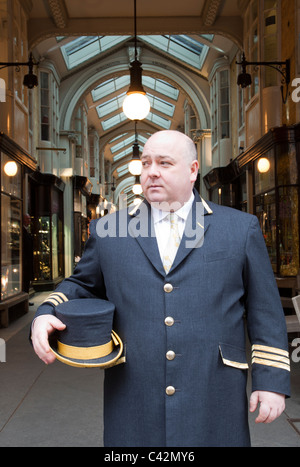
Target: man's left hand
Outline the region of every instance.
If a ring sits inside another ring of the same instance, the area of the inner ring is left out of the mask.
[[[252,414],[257,408],[260,403],[259,413],[255,421],[257,423],[270,423],[272,422],[281,415],[285,408],[285,395],[272,392],[262,391],[256,391],[251,394],[250,401],[250,405],[249,409]]]

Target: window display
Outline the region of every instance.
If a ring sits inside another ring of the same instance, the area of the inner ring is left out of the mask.
[[[2,153],[1,156],[1,300],[8,298],[20,292],[22,287],[21,280],[22,276],[21,271],[21,252],[22,238],[21,227],[22,211],[21,192],[21,166],[14,161],[14,172],[5,171],[5,166],[13,161],[8,156]]]
[[[259,220],[267,246],[272,266],[275,274],[282,277],[292,277],[298,275],[299,265],[299,196],[298,175],[295,146],[293,143],[282,143],[271,149],[254,162],[254,184],[255,196],[254,200],[255,212]],[[263,160],[264,164],[259,163]]]
[[[64,277],[64,258],[63,251],[64,247],[63,232],[63,191],[53,185],[59,181],[56,177],[39,174],[29,177],[30,187],[30,198],[33,214],[33,223],[32,228],[34,247],[34,287],[42,289],[45,286],[54,286]]]

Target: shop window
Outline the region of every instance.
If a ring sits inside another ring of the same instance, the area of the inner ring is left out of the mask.
[[[60,281],[64,274],[64,250],[63,227],[63,191],[58,188],[54,185],[58,180],[53,175],[39,174],[39,179],[30,177],[30,195],[34,220],[33,225],[34,257],[34,288],[40,289],[54,285]]]
[[[211,108],[212,130],[212,142],[213,146],[218,143],[219,139],[225,139],[230,137],[230,95],[229,70],[223,70],[216,73],[211,83]]]
[[[229,138],[230,134],[230,124],[229,93],[229,74],[228,70],[224,70],[220,72],[220,114],[221,136],[220,134],[221,139]]]
[[[254,200],[255,212],[259,220],[266,243],[274,273],[283,277],[290,277],[298,275],[299,265],[299,196],[298,175],[295,146],[296,145],[287,143],[278,144],[254,162],[254,184],[255,196]]]
[[[265,240],[269,255],[271,263],[274,273],[277,273],[277,244],[276,221],[276,200],[275,189],[273,191],[260,195],[255,198],[255,208],[256,214],[259,220],[263,235]]]
[[[50,132],[49,128],[50,122],[49,120],[50,114],[49,87],[49,73],[44,72],[40,72],[40,101],[41,123],[41,140],[46,141],[50,141]]]
[[[278,226],[279,244],[280,266],[279,272],[281,276],[295,276],[298,274],[299,264],[299,237],[298,214],[299,207],[298,188],[296,187],[281,187],[279,190],[279,199]]]
[[[255,163],[255,193],[259,193],[266,192],[275,186],[275,161],[273,152],[272,151],[259,158]]]
[[[22,243],[21,224],[22,210],[21,191],[21,165],[13,161],[6,155],[2,153],[1,156],[1,300],[8,298],[20,292],[22,287],[21,280],[22,276],[21,271],[21,247]],[[15,171],[11,172],[8,171],[9,164],[13,162]]]

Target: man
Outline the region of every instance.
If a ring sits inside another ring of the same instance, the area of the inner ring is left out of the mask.
[[[106,446],[250,446],[246,395],[247,365],[245,347],[244,316],[246,311],[249,337],[252,345],[252,392],[249,411],[254,412],[259,405],[257,423],[270,423],[284,411],[285,397],[289,395],[289,363],[285,322],[277,289],[262,235],[256,217],[228,208],[204,202],[193,188],[198,172],[198,166],[194,144],[185,134],[172,131],[162,131],[151,136],[143,149],[141,182],[146,200],[132,212],[120,211],[93,224],[85,252],[73,275],[62,283],[58,289],[68,299],[94,297],[106,298],[114,303],[116,307],[114,327],[124,342],[126,363],[106,370],[104,394],[104,438]],[[32,338],[35,351],[46,364],[54,361],[48,345],[48,335],[56,329],[63,329],[64,325],[55,318],[52,304],[46,300],[41,306],[33,326]],[[170,270],[163,266],[166,249],[174,242],[166,236],[175,232],[182,238]],[[171,210],[178,215],[178,229],[168,223]],[[125,236],[124,222],[128,230]]]

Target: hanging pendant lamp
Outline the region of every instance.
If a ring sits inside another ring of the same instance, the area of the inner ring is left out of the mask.
[[[139,152],[139,147],[137,133],[137,122],[135,119],[135,141],[133,145],[133,149],[132,158],[128,165],[128,169],[131,174],[136,176],[141,174],[142,165]]]
[[[141,195],[143,191],[142,188],[140,181],[139,176],[135,176],[135,182],[133,186],[132,190],[135,195]]]
[[[136,0],[134,0],[134,25],[135,53],[135,57],[134,61],[130,65],[130,85],[123,103],[123,111],[127,117],[131,120],[143,120],[148,114],[150,110],[150,103],[143,88],[142,83],[142,71],[141,62],[137,58],[137,40],[136,17]]]

